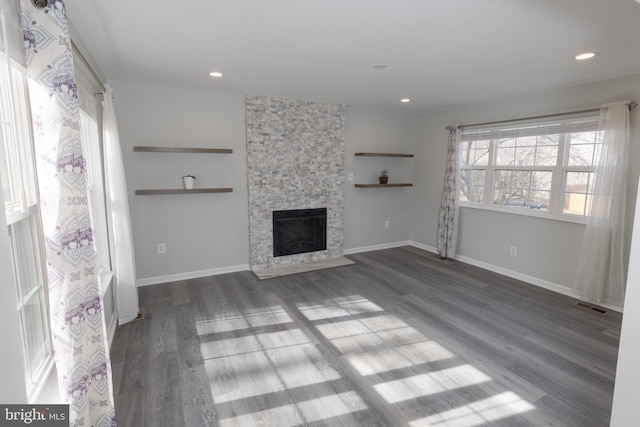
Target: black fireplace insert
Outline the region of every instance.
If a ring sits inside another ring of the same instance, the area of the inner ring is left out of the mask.
[[[327,208],[320,208],[318,209],[303,209],[295,210],[273,211],[273,256],[276,257],[309,252],[326,250],[326,224]]]

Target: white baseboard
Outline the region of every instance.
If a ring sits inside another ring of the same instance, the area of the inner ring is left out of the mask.
[[[198,271],[159,276],[149,278],[139,279],[136,281],[138,287],[152,285],[177,281],[193,279],[230,273],[242,271],[247,271],[250,269],[248,264],[244,264],[242,265],[238,265],[218,268]]]
[[[432,246],[427,245],[417,242],[413,241],[409,241],[409,245],[429,252],[436,254],[438,253],[437,248]]]
[[[471,265],[499,274],[518,280],[564,295],[574,298],[579,299],[581,298],[573,292],[572,289],[565,286],[532,276],[521,273],[472,258],[460,255],[456,255],[453,259]],[[412,241],[410,245],[430,252],[437,253],[437,248]],[[605,303],[598,303],[597,305],[622,313],[622,307],[618,305],[614,305]]]
[[[134,320],[138,317],[138,316],[137,312],[136,314],[128,316],[129,317],[120,317],[118,323],[118,325],[123,325],[130,322]]]
[[[521,281],[531,284],[569,296],[573,296],[570,288],[532,276],[521,273],[508,269],[461,255],[456,255],[453,259],[468,264]]]
[[[472,265],[521,281],[577,299],[581,299],[580,296],[574,293],[571,288],[535,277],[497,266],[471,258],[459,255],[455,255],[454,259]],[[612,304],[602,303],[597,303],[596,305],[600,306],[622,313],[623,309],[621,306]]]
[[[372,251],[392,248],[404,246],[411,245],[412,241],[401,241],[399,242],[395,242],[375,245],[369,246],[361,247],[346,249],[343,251],[344,255],[348,255],[353,254]]]
[[[457,255],[453,258],[461,262],[472,265],[549,290],[574,298],[580,299],[578,295],[574,294],[570,288],[545,280],[471,258],[465,256]],[[146,286],[175,281],[192,279],[230,273],[250,270],[250,266],[246,264],[206,270],[140,279],[137,282],[137,286]],[[433,253],[437,253],[437,248],[414,241],[408,240],[368,246],[345,249],[342,254],[347,255],[406,246],[412,246]],[[598,305],[618,312],[622,312],[622,306],[600,303]]]

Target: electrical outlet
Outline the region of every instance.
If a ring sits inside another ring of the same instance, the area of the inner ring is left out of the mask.
[[[164,243],[158,243],[157,246],[157,253],[160,254],[165,254],[166,252],[166,244]]]
[[[517,246],[511,246],[510,249],[510,255],[513,256],[517,256],[518,248]]]
[[[353,181],[354,177],[354,174],[353,173],[349,173],[348,175],[348,179],[349,181]]]
[[[387,230],[390,226],[390,222],[389,220],[385,220],[384,222],[384,226]]]

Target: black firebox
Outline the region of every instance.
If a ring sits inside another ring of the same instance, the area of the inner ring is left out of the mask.
[[[276,257],[309,252],[326,250],[326,226],[327,208],[320,208],[318,209],[301,209],[295,210],[273,211],[273,256]]]

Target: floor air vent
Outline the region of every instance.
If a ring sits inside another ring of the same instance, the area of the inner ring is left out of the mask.
[[[578,301],[577,306],[602,314],[606,314],[608,310],[602,309],[604,308],[594,306],[590,304],[583,302],[579,302]]]

